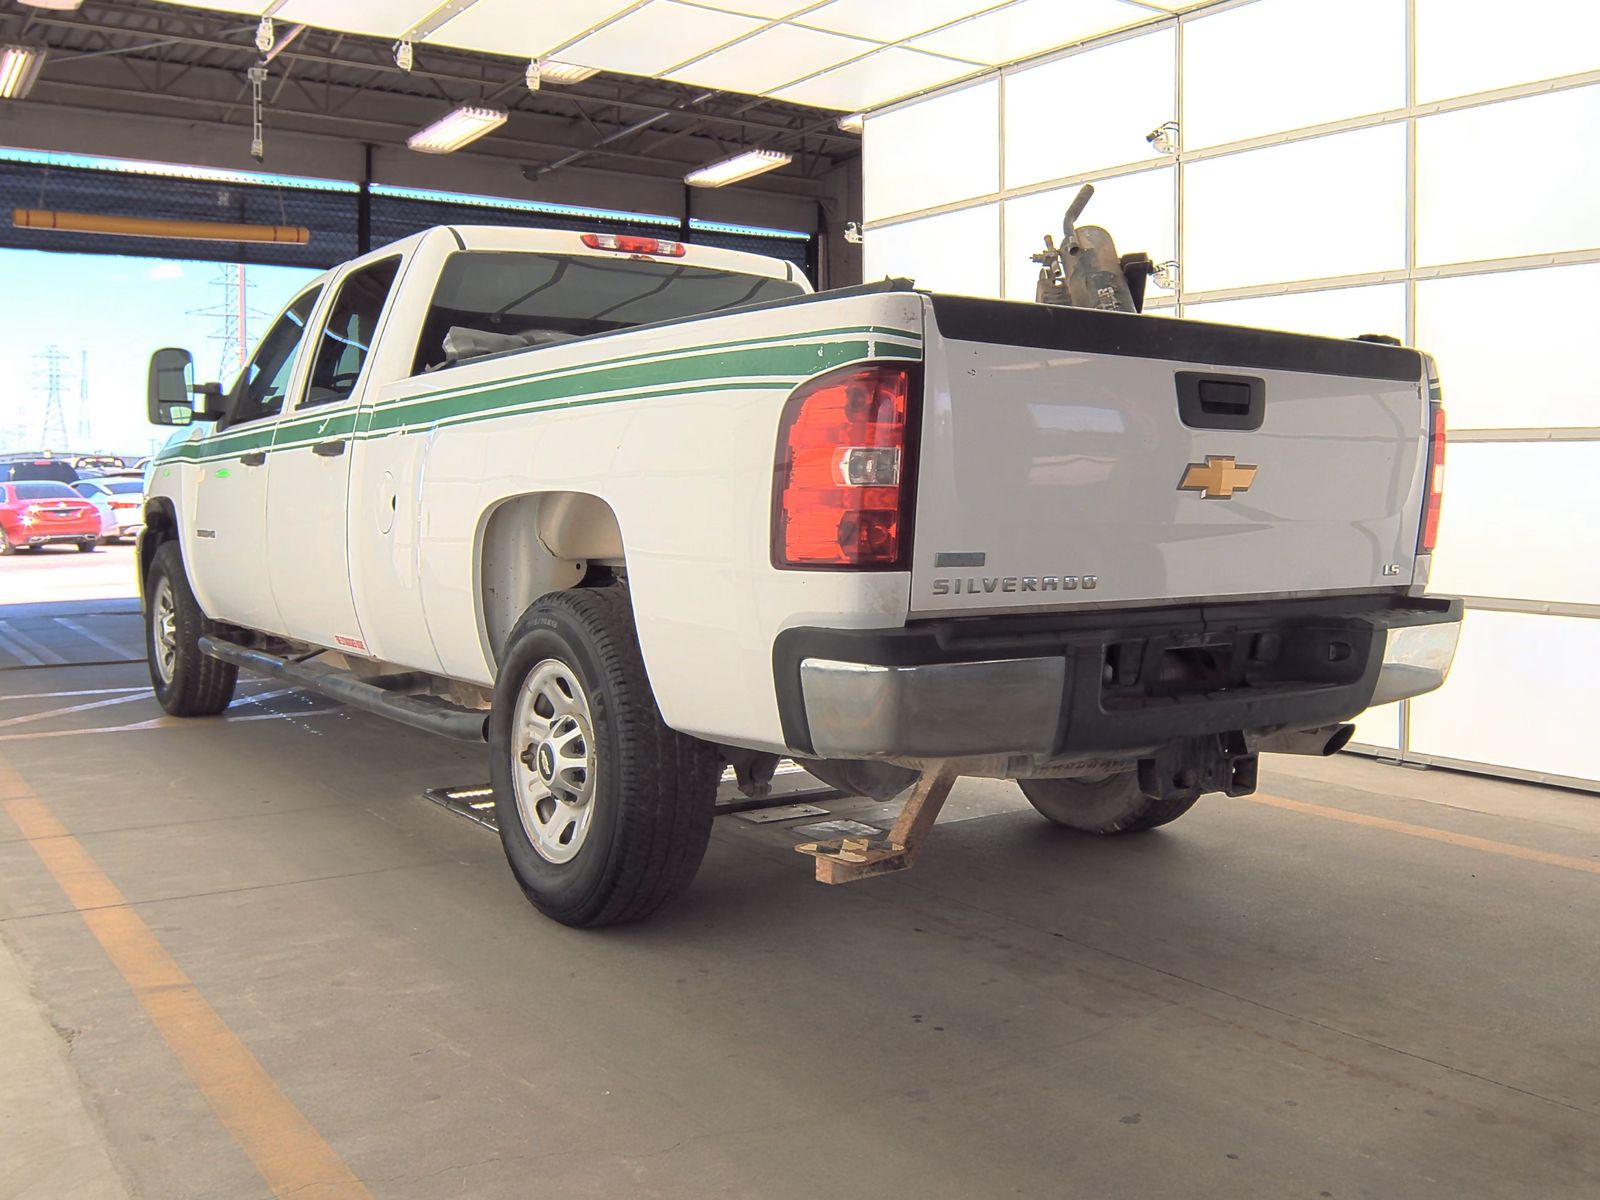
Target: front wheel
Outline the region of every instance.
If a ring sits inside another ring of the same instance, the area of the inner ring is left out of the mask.
[[[1105,835],[1141,832],[1169,823],[1188,811],[1198,797],[1159,799],[1146,796],[1139,787],[1137,770],[1129,770],[1091,778],[1023,779],[1017,781],[1024,795],[1038,812],[1055,824],[1082,832]]]
[[[149,670],[154,692],[165,712],[175,716],[206,716],[222,712],[231,702],[236,687],[238,667],[207,656],[199,648],[198,641],[208,625],[188,582],[177,541],[166,541],[156,551],[145,587],[145,619]]]
[[[499,828],[509,865],[528,899],[544,914],[571,927],[592,927],[645,918],[689,885],[709,841],[721,760],[709,746],[665,726],[646,678],[627,595],[618,588],[553,592],[532,605],[510,636],[499,669],[489,724],[491,771]]]

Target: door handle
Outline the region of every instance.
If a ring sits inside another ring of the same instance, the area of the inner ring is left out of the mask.
[[[245,466],[258,466],[263,465],[266,459],[266,455],[265,451],[253,451],[240,455],[240,463]]]
[[[319,456],[329,457],[342,455],[345,451],[346,443],[342,438],[318,443],[313,446],[313,453]]]

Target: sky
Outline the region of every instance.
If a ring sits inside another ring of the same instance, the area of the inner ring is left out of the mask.
[[[237,267],[217,263],[0,249],[0,281],[4,281],[5,319],[0,324],[0,398],[0,451],[42,449],[46,394],[40,354],[54,344],[67,356],[61,365],[63,404],[70,444],[54,451],[148,454],[172,433],[145,421],[146,372],[151,352],[165,346],[180,346],[194,353],[198,382],[232,374],[218,370],[224,360],[224,345],[211,336],[222,332],[223,318],[202,313],[221,304],[226,293],[215,281]],[[318,272],[302,268],[247,266],[245,272],[250,313],[247,334],[251,345],[298,290]],[[86,377],[87,403],[80,400],[80,373]]]

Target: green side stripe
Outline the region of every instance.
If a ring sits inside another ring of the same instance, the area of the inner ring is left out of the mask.
[[[544,370],[495,381],[490,387],[510,386],[530,380],[578,372],[583,373],[646,361],[662,362],[685,357],[697,357],[724,350],[776,346],[794,346],[801,339],[874,336],[903,340],[920,349],[922,336],[918,331],[882,326],[851,326],[811,331],[801,334],[780,334],[686,347],[676,350],[662,350],[625,355],[592,363],[582,363]],[[383,402],[387,404],[405,404],[420,400],[437,399],[456,394],[476,394],[485,390],[485,385],[457,385]]]
[[[682,356],[641,355],[489,383],[472,390],[448,390],[333,414],[292,419],[269,428],[241,430],[182,443],[159,456],[158,461],[210,462],[255,450],[287,451],[348,434],[369,438],[424,428],[450,426],[537,411],[728,390],[789,390],[802,379],[869,357],[918,360],[921,356],[920,340],[906,330],[858,327],[807,335],[820,337],[849,332],[851,339],[808,344],[777,338],[726,344],[716,348],[698,347]],[[884,341],[890,337],[909,339],[906,344]]]
[[[594,397],[598,394],[640,389],[659,389],[690,384],[703,385],[725,379],[769,379],[786,386],[790,382],[869,356],[867,341],[835,341],[813,345],[759,347],[715,352],[695,358],[603,368],[556,378],[534,378],[507,384],[496,383],[492,390],[447,396],[437,400],[399,408],[381,405],[371,410],[370,429],[375,432],[429,426],[466,415],[485,418],[549,401]]]

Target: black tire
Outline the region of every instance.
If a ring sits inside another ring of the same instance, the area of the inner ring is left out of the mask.
[[[98,550],[100,543],[98,539],[92,539],[79,542],[76,548],[81,552],[93,552]]]
[[[529,901],[544,914],[565,925],[587,928],[641,919],[654,912],[691,883],[708,844],[722,760],[713,748],[665,726],[647,680],[626,592],[618,588],[561,591],[543,597],[526,612],[508,639],[496,684],[489,725],[491,775],[502,842],[513,873]],[[566,808],[568,814],[588,809],[575,849],[548,838],[553,823],[562,820],[554,806],[556,754],[545,755],[558,733],[559,717],[547,717],[541,743],[523,725],[518,706],[527,688],[526,708],[539,716],[535,694],[541,679],[565,671],[565,683],[577,683],[588,769],[572,768],[586,780],[588,798]],[[560,862],[537,849],[519,804],[518,785],[535,821],[544,821],[538,835],[551,853],[572,855]]]
[[[144,618],[148,666],[155,695],[167,714],[185,717],[214,715],[229,707],[236,688],[238,668],[202,654],[197,640],[211,628],[189,586],[178,543],[170,539],[156,550],[146,582],[144,597]],[[164,588],[172,603],[171,670],[164,670],[158,648],[158,621],[163,608],[162,596]]]
[[[16,548],[10,540],[8,536],[3,529],[0,529],[0,556],[12,556],[16,553]]]
[[[1081,832],[1105,835],[1143,832],[1171,822],[1188,811],[1199,797],[1179,799],[1155,799],[1144,794],[1139,788],[1137,772],[1132,769],[1098,778],[1026,779],[1017,781],[1025,796],[1037,811],[1055,824]]]

